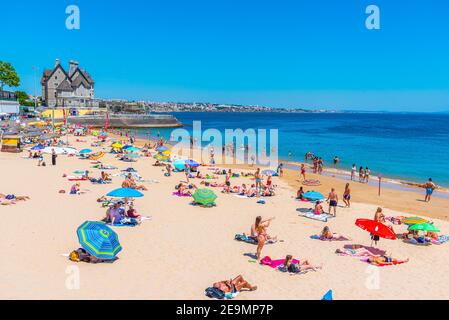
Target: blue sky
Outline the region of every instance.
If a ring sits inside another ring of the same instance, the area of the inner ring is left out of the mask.
[[[294,107],[404,111],[449,111],[449,2],[438,0],[390,0],[352,1],[296,0],[272,1],[256,0],[171,0],[130,0],[126,1],[86,0],[7,1],[0,0],[2,39],[0,43],[0,59],[12,62],[22,77],[21,89],[33,93],[33,65],[42,69],[52,67],[57,57],[66,65],[69,59],[76,59],[96,80],[96,96],[103,98],[147,99],[157,101],[202,101]],[[381,30],[372,31],[365,28],[365,8],[371,4],[379,5],[381,12]],[[66,7],[71,4],[79,5],[82,24],[80,30],[66,30]]]

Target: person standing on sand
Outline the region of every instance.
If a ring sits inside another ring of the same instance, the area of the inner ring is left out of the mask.
[[[305,182],[306,179],[306,168],[304,164],[301,164],[300,171],[300,177],[302,177]]]
[[[56,164],[56,160],[57,156],[55,151],[56,150],[52,149],[52,159],[51,157],[52,161],[52,165],[55,166]]]
[[[361,184],[364,180],[364,173],[363,168],[364,167],[360,166],[359,171],[359,181]]]
[[[260,192],[262,188],[262,180],[260,171],[260,167],[259,169],[258,167],[255,173],[255,177],[256,189],[257,197],[259,197]]]
[[[351,192],[350,188],[350,184],[348,182],[345,187],[345,190],[343,196],[343,202],[345,203],[345,207],[349,208],[350,206]]]
[[[319,158],[318,161],[318,174],[322,174],[323,172],[323,168],[324,164],[322,158]]]
[[[424,186],[426,190],[425,200],[423,201],[428,202],[430,202],[431,198],[431,194],[432,195],[434,190],[436,189],[436,185],[433,183],[432,178],[429,178],[429,179]]]
[[[352,165],[351,174],[351,181],[355,180],[356,164],[354,164]]]
[[[365,183],[368,183],[369,182],[370,172],[369,168],[367,167],[365,168],[364,177]]]
[[[331,209],[333,209],[334,215],[335,218],[336,216],[336,210],[338,203],[338,197],[337,193],[336,193],[334,188],[332,188],[330,193],[329,193],[327,201],[329,202],[329,214],[331,214]]]
[[[261,216],[257,216],[256,219],[255,224],[253,225],[251,229],[251,233],[252,235],[256,235],[257,241],[257,245],[256,260],[258,260],[259,261],[261,257],[261,253],[265,243],[268,239],[276,239],[276,237],[272,238],[268,235],[266,230],[270,225],[271,221],[275,218],[273,217],[263,221]]]

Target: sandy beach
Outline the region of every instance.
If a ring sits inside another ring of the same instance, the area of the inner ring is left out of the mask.
[[[369,233],[353,225],[357,218],[372,218],[377,207],[382,206],[386,216],[405,216],[416,215],[429,217],[441,230],[441,234],[449,234],[449,200],[435,198],[429,203],[422,202],[423,194],[384,189],[380,198],[375,187],[356,183],[351,183],[353,202],[351,208],[338,207],[337,217],[325,222],[300,217],[297,209],[311,208],[312,204],[295,200],[296,191],[299,185],[297,172],[286,170],[283,178],[274,177],[273,182],[277,185],[276,196],[265,199],[266,204],[258,204],[256,199],[243,199],[220,192],[222,188],[213,188],[218,196],[216,208],[203,208],[190,205],[191,198],[173,197],[174,186],[186,177],[181,173],[175,173],[170,177],[165,177],[161,167],[151,166],[156,161],[151,158],[142,158],[132,165],[145,180],[158,180],[143,183],[148,189],[144,197],[135,200],[135,206],[140,214],[153,217],[136,227],[114,227],[123,249],[115,263],[94,264],[74,263],[62,256],[79,247],[76,230],[85,220],[100,221],[107,211],[95,200],[121,185],[123,178],[114,177],[111,185],[95,185],[87,181],[81,182],[81,187],[86,193],[79,195],[59,194],[60,189],[68,191],[73,183],[62,177],[78,169],[89,169],[93,177],[99,177],[100,170],[91,168],[90,161],[60,155],[55,166],[50,166],[50,157],[46,155],[47,167],[37,167],[37,161],[21,158],[27,154],[0,153],[1,168],[0,193],[31,196],[31,200],[10,206],[1,206],[0,247],[3,257],[0,266],[0,299],[205,299],[204,290],[214,282],[231,278],[240,274],[259,287],[255,292],[241,292],[236,299],[319,299],[331,288],[336,299],[449,299],[447,275],[448,244],[425,246],[416,246],[402,241],[381,239],[378,247],[400,259],[410,258],[408,263],[380,268],[371,266],[357,258],[336,255],[335,250],[349,244],[370,245]],[[321,270],[293,276],[258,264],[247,254],[255,254],[256,246],[233,240],[236,233],[248,232],[257,215],[276,218],[267,231],[283,241],[265,246],[262,254],[278,260],[289,254],[324,266]],[[334,186],[341,197],[346,181],[331,177],[309,175],[320,180],[321,186],[309,188],[326,194]],[[309,236],[319,233],[326,224],[334,231],[349,237],[352,241],[334,242],[314,240]],[[101,161],[125,170],[130,165],[116,159],[109,153]],[[68,141],[77,149],[89,147],[93,137],[81,137],[88,142],[76,142],[76,138],[71,136]],[[79,271],[80,287],[74,289],[67,285],[74,268]],[[251,183],[250,178],[232,178],[232,184]],[[396,233],[405,232],[406,225],[394,225]],[[254,169],[229,166],[237,171]],[[218,182],[224,182],[224,176],[220,176]]]

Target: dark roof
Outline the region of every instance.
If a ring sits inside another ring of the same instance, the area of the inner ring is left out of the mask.
[[[91,88],[91,84],[80,74],[73,80],[71,85],[73,89],[74,88],[78,88],[81,84],[86,88],[89,89]]]
[[[70,85],[69,81],[65,80],[61,82],[57,88],[58,91],[67,91],[69,92],[73,91],[71,84]]]

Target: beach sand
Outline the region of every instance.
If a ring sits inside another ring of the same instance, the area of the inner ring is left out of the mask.
[[[73,263],[62,255],[79,247],[76,232],[77,227],[86,220],[99,220],[105,216],[105,210],[95,200],[121,184],[123,178],[114,178],[111,185],[94,185],[89,182],[81,182],[81,188],[88,192],[78,196],[57,193],[61,189],[68,191],[72,183],[62,176],[78,169],[89,169],[93,177],[99,177],[100,170],[90,168],[90,161],[59,155],[57,166],[50,166],[50,156],[46,156],[47,167],[38,167],[36,161],[21,158],[24,154],[0,153],[0,165],[2,169],[0,192],[31,196],[31,200],[12,206],[0,206],[0,251],[2,255],[0,266],[0,299],[206,299],[204,289],[216,281],[228,279],[240,274],[259,288],[254,292],[242,292],[236,299],[320,299],[329,289],[333,289],[335,299],[449,299],[447,244],[424,247],[407,244],[399,240],[394,241],[381,239],[379,246],[397,258],[410,258],[410,263],[380,268],[371,266],[355,258],[337,256],[334,251],[346,244],[370,245],[369,234],[354,225],[355,218],[372,218],[377,207],[382,206],[387,216],[415,214],[429,216],[441,230],[441,234],[449,234],[448,210],[449,202],[443,199],[433,199],[431,203],[416,201],[424,197],[420,194],[384,189],[380,199],[374,187],[352,183],[353,201],[352,208],[338,208],[337,217],[326,223],[299,217],[297,209],[313,207],[310,203],[295,201],[297,172],[286,172],[286,177],[273,179],[278,186],[276,197],[266,198],[266,205],[257,204],[257,199],[243,199],[221,193],[219,188],[213,188],[218,196],[216,207],[208,209],[189,205],[191,198],[179,198],[171,195],[175,186],[185,176],[181,173],[165,178],[161,168],[152,166],[154,159],[140,159],[132,165],[146,179],[156,179],[161,183],[144,183],[148,188],[144,197],[134,200],[138,213],[153,216],[138,227],[115,227],[123,248],[118,260],[112,264]],[[256,246],[235,241],[234,234],[248,232],[257,215],[276,218],[267,231],[285,241],[265,246],[262,256],[267,255],[274,259],[284,258],[287,253],[301,259],[308,258],[313,264],[323,264],[323,270],[292,276],[255,263],[245,254],[255,254]],[[326,224],[334,231],[350,237],[353,241],[341,242],[324,242],[310,239],[310,235],[319,233]],[[319,177],[323,184],[312,189],[326,193],[333,185],[341,195],[345,181],[329,177]],[[101,161],[124,169],[130,166],[107,154]],[[87,143],[79,143],[71,136],[70,143],[79,149],[89,146],[92,138],[86,136]],[[79,272],[80,285],[77,289],[70,285],[75,272]],[[232,178],[233,183],[252,182],[247,178]],[[398,233],[406,230],[406,226],[393,226]],[[225,181],[222,175],[218,181]]]

